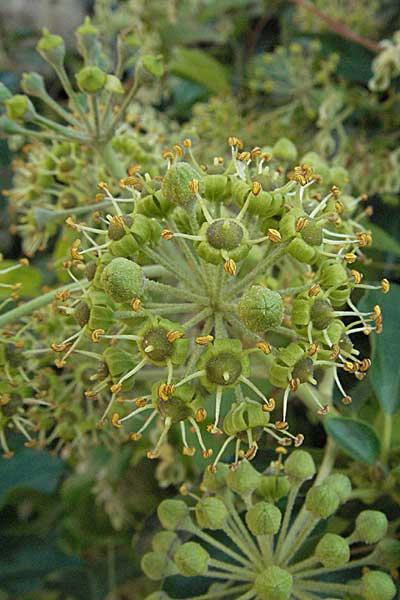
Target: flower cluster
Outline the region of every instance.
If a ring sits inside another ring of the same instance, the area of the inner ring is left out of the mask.
[[[163,177],[152,178],[135,164],[120,184],[129,192],[125,198],[114,197],[107,183],[98,184],[111,209],[103,216],[98,213],[96,228],[68,217],[67,224],[80,235],[71,244],[71,260],[65,264],[74,282],[72,289],[60,294],[60,311],[72,317],[68,337],[54,341],[51,348],[60,355],[55,364],[63,369],[73,355],[83,355],[100,363],[93,386],[85,391],[86,397],[105,404],[101,423],[110,415],[115,428],[145,420],[130,435],[136,441],[158,417],[163,424],[162,433],[148,457],[157,457],[172,425],[179,424],[184,454],[193,455],[196,447],[187,440],[188,427],[206,459],[213,454],[201,435],[206,432],[222,441],[210,467],[213,471],[228,445],[235,441],[235,463],[244,455],[254,457],[260,436],[266,431],[282,445],[302,444],[303,435],[290,433],[287,414],[289,396],[302,385],[318,387],[318,373],[330,371],[347,405],[352,400],[342,387],[338,373],[348,371],[361,380],[370,366],[369,359],[361,358],[350,337],[356,333],[382,330],[382,316],[378,305],[372,313],[360,313],[350,298],[354,288],[376,288],[362,283],[362,274],[352,266],[364,260],[363,248],[371,243],[371,235],[360,222],[364,213],[356,213],[360,199],[341,193],[338,187],[346,181],[346,172],[339,168],[315,170],[305,162],[293,167],[298,153],[291,141],[282,138],[268,154],[258,147],[245,151],[239,138],[230,137],[231,157],[227,164],[220,156],[207,168],[198,166],[188,140],[163,154],[169,165]],[[256,379],[267,380],[275,387],[282,406],[279,417],[271,418],[277,399],[266,396],[256,383]],[[326,414],[329,408],[321,403],[314,393],[318,413]],[[310,152],[308,159],[317,166],[319,159]],[[379,286],[386,293],[390,287],[386,279]],[[190,161],[183,160],[185,151]]]
[[[179,574],[185,578],[204,577],[204,594],[188,596],[193,600],[208,600],[227,597],[237,600],[315,600],[322,597],[346,598],[354,594],[368,600],[392,600],[397,590],[388,572],[400,566],[400,541],[386,537],[389,522],[383,512],[363,509],[357,516],[353,527],[336,532],[332,518],[351,495],[351,481],[343,474],[335,473],[324,478],[319,475],[302,498],[301,491],[306,481],[314,477],[316,470],[312,455],[302,450],[294,450],[286,460],[283,473],[272,465],[267,474],[261,474],[246,461],[232,469],[222,463],[215,474],[207,472],[201,485],[202,495],[198,496],[184,486],[180,489],[188,500],[165,500],[158,506],[158,515],[164,529],[152,539],[152,551],[143,556],[142,568],[148,577],[156,581]],[[166,600],[171,597],[162,591],[149,596],[147,600]],[[318,527],[318,538],[312,536]]]
[[[76,72],[74,78],[69,78],[65,65],[66,48],[63,38],[45,31],[37,46],[38,53],[52,67],[68,99],[65,106],[53,99],[47,91],[44,79],[38,72],[24,73],[21,84],[24,94],[13,95],[2,83],[0,87],[0,102],[7,113],[0,118],[0,132],[8,136],[10,145],[18,149],[22,148],[22,158],[14,160],[13,167],[15,174],[12,188],[2,193],[12,200],[13,211],[17,210],[17,220],[12,231],[22,236],[24,252],[29,256],[46,247],[49,239],[57,233],[57,228],[70,212],[83,216],[88,212],[88,199],[97,182],[111,175],[117,179],[123,177],[131,160],[137,160],[151,171],[156,165],[152,158],[154,147],[159,147],[165,134],[165,125],[149,104],[144,108],[134,98],[142,86],[163,74],[163,66],[160,56],[145,54],[140,47],[140,39],[132,32],[125,32],[117,37],[116,54],[100,41],[100,31],[87,19],[76,31],[77,46],[82,60],[82,68]],[[134,67],[134,79],[126,91],[123,82]],[[31,99],[35,99],[42,111],[34,105]],[[89,173],[86,168],[88,164],[93,165]]]

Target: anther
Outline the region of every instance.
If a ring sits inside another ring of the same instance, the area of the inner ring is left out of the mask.
[[[199,181],[196,179],[192,179],[189,183],[189,187],[190,191],[194,194],[197,194],[199,191]]]
[[[311,286],[308,291],[308,295],[309,297],[313,297],[317,295],[321,291],[321,287],[320,284],[316,283]]]
[[[91,332],[91,341],[95,343],[97,343],[100,341],[100,337],[105,334],[105,331],[103,329],[99,328],[100,329],[96,329]]]
[[[256,196],[262,191],[262,187],[260,183],[258,181],[254,181],[252,184],[251,190],[253,195]]]
[[[201,346],[205,346],[213,342],[214,338],[212,335],[208,335],[204,336],[199,336],[195,338],[195,342],[196,344]]]
[[[197,423],[203,422],[206,418],[207,417],[207,413],[205,409],[201,407],[197,409],[195,415],[195,419]]]
[[[282,238],[281,235],[278,230],[271,228],[269,228],[266,235],[270,241],[274,243],[278,243],[281,242]]]
[[[131,303],[131,307],[134,312],[139,312],[141,309],[142,304],[140,299],[136,297],[132,299]]]
[[[184,331],[178,330],[174,330],[172,331],[171,331],[166,334],[167,340],[171,343],[172,343],[178,339],[179,339],[184,336]]]
[[[119,420],[120,420],[120,416],[118,413],[114,413],[111,418],[111,422],[114,427],[119,428],[122,426]]]
[[[236,272],[236,264],[234,260],[232,259],[227,259],[224,264],[224,271],[230,275],[233,276],[235,276]]]
[[[267,342],[261,341],[256,343],[256,347],[262,351],[265,355],[267,355],[271,354],[272,350],[272,346]]]
[[[161,236],[163,240],[168,240],[172,239],[174,235],[173,232],[167,229],[163,229],[161,233]]]
[[[274,398],[270,397],[269,399],[265,399],[264,403],[262,404],[262,408],[263,412],[272,412],[275,408],[276,405],[275,400]]]
[[[297,221],[296,222],[295,228],[297,232],[301,232],[304,228],[309,222],[309,221],[310,220],[305,217],[299,217]]]

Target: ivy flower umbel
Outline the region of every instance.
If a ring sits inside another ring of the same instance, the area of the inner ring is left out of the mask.
[[[107,182],[98,183],[111,208],[107,214],[98,213],[96,228],[68,217],[67,224],[79,234],[72,245],[68,271],[78,286],[63,309],[77,320],[76,332],[51,347],[61,354],[57,364],[62,367],[74,352],[85,353],[104,365],[105,376],[88,392],[106,403],[101,422],[110,414],[112,424],[119,428],[125,421],[148,417],[131,436],[137,440],[157,416],[164,422],[163,434],[148,456],[155,458],[171,426],[179,423],[185,455],[195,452],[187,440],[187,425],[196,438],[205,458],[212,454],[203,441],[202,429],[216,436],[224,435],[213,469],[228,444],[236,440],[236,463],[242,455],[240,445],[245,442],[247,457],[255,456],[260,432],[267,431],[281,444],[301,443],[302,436],[288,432],[287,409],[289,395],[304,384],[317,386],[316,370],[330,370],[342,392],[345,404],[351,401],[337,375],[341,368],[361,378],[371,363],[360,358],[349,337],[359,331],[381,331],[382,319],[379,306],[370,314],[361,314],[351,300],[352,289],[366,287],[360,273],[347,265],[364,260],[363,248],[371,243],[371,234],[363,227],[356,212],[359,199],[341,194],[329,171],[320,176],[307,163],[292,167],[290,160],[277,159],[255,147],[246,152],[239,138],[230,137],[231,159],[226,163],[219,158],[207,168],[198,166],[188,139],[164,153],[168,168],[162,177],[152,178],[135,164],[120,183],[128,197],[114,197]],[[255,382],[262,377],[283,390],[282,417],[269,422],[276,400],[266,397]],[[135,396],[136,381],[150,383],[148,393]],[[293,144],[283,138],[277,148],[281,158]],[[235,394],[235,405],[229,406],[225,400],[228,390]],[[328,412],[315,393],[317,407],[321,414]],[[341,318],[351,316],[357,319],[347,326]],[[381,290],[388,291],[389,283],[384,279]],[[272,334],[281,341],[272,345]],[[125,410],[133,402],[134,411]],[[215,405],[210,409],[210,395]]]
[[[246,461],[233,470],[221,464],[215,474],[207,472],[201,485],[203,495],[199,496],[182,487],[186,500],[165,500],[159,505],[158,515],[164,529],[153,538],[151,551],[143,556],[142,567],[148,578],[158,581],[176,574],[186,577],[203,577],[208,591],[190,596],[190,600],[212,600],[222,598],[241,600],[314,600],[323,597],[345,598],[354,593],[366,600],[392,600],[397,590],[390,576],[375,567],[390,570],[400,565],[400,541],[386,538],[388,523],[385,514],[374,510],[363,510],[357,517],[351,533],[345,535],[329,532],[322,533],[317,541],[311,537],[316,527],[325,527],[329,520],[348,499],[351,492],[351,482],[345,475],[335,473],[320,481],[316,480],[306,493],[302,504],[297,511],[296,499],[304,483],[314,477],[316,470],[311,454],[296,449],[286,460],[284,473],[262,475]],[[351,556],[352,547],[359,543],[368,545],[356,559]],[[170,597],[156,592],[147,599]]]

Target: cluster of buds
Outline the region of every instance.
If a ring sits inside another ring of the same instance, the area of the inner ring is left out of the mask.
[[[25,254],[29,256],[46,247],[49,239],[57,233],[57,226],[70,212],[81,215],[92,212],[93,207],[88,206],[88,199],[99,178],[112,177],[116,180],[124,176],[129,161],[139,160],[144,164],[150,163],[150,158],[164,132],[163,120],[154,116],[151,106],[144,108],[135,104],[135,96],[143,84],[162,76],[163,68],[160,56],[145,54],[140,47],[140,38],[132,31],[126,31],[118,36],[115,57],[107,44],[101,43],[99,31],[88,18],[76,31],[77,47],[82,59],[82,67],[70,79],[65,68],[66,49],[64,39],[45,30],[37,46],[38,53],[53,69],[67,98],[65,105],[49,96],[43,76],[34,72],[24,73],[21,83],[23,94],[12,95],[6,86],[0,85],[0,132],[8,137],[10,143],[22,148],[22,158],[13,161],[14,179],[12,189],[2,192],[12,201],[12,209],[17,211],[17,219],[13,226],[13,233],[17,233],[23,238]],[[124,81],[134,67],[134,78],[125,89]],[[35,105],[36,100],[46,108],[45,116]],[[91,167],[89,173],[86,167],[89,163]],[[154,160],[149,168],[154,167]]]
[[[332,524],[334,516],[351,496],[351,482],[344,474],[334,473],[324,478],[317,476],[311,488],[307,482],[315,476],[316,468],[310,453],[296,449],[287,459],[283,469],[276,471],[272,465],[267,474],[260,474],[247,460],[234,469],[221,464],[216,474],[206,472],[201,485],[202,495],[194,494],[186,484],[180,488],[185,499],[166,499],[158,506],[158,515],[164,530],[156,534],[152,541],[152,551],[143,556],[142,569],[151,580],[160,581],[178,574],[185,578],[204,577],[205,594],[190,596],[191,600],[205,600],[226,597],[244,600],[308,600],[323,597],[346,598],[355,595],[366,600],[392,600],[396,593],[396,587],[388,571],[394,575],[400,564],[400,542],[387,536],[388,522],[384,513],[374,510],[361,511],[353,523],[338,532]],[[154,592],[146,600],[167,600],[171,597],[164,592]],[[317,539],[312,535],[317,528],[323,532]]]
[[[324,415],[329,409],[318,400],[318,373],[330,372],[342,393],[345,405],[352,400],[343,389],[337,372],[344,369],[362,379],[370,364],[354,347],[350,336],[360,331],[368,334],[383,327],[379,306],[370,314],[360,313],[350,298],[354,289],[375,287],[363,284],[361,273],[348,266],[365,261],[363,249],[371,243],[371,235],[360,222],[365,213],[357,213],[359,199],[340,193],[338,185],[344,177],[343,169],[336,168],[318,173],[308,163],[292,166],[298,151],[289,140],[281,139],[270,154],[257,147],[245,151],[240,138],[229,137],[230,159],[216,158],[211,166],[198,166],[188,139],[163,153],[168,165],[164,176],[153,178],[135,164],[120,183],[128,192],[124,198],[113,196],[107,183],[98,183],[110,206],[110,211],[97,217],[96,228],[68,217],[67,224],[81,236],[74,240],[66,267],[76,286],[59,310],[72,317],[70,335],[51,344],[58,357],[55,364],[63,369],[72,356],[84,355],[100,362],[94,385],[84,393],[104,405],[101,424],[110,417],[115,428],[129,427],[131,440],[138,440],[151,424],[162,422],[161,436],[148,454],[150,458],[158,457],[172,425],[180,426],[184,455],[193,455],[197,444],[207,460],[216,448],[204,442],[203,434],[210,434],[219,449],[208,468],[214,472],[227,447],[235,442],[235,463],[255,456],[260,438],[265,432],[281,446],[302,444],[303,435],[290,433],[287,412],[289,395],[302,386],[315,386],[316,410]],[[256,381],[267,380],[277,389],[274,397],[266,396]],[[271,418],[277,402],[282,403],[280,417]],[[390,287],[385,279],[380,286],[385,293]]]

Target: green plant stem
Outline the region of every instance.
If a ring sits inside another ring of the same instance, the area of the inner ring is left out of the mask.
[[[199,596],[195,596],[190,600],[213,600],[221,598],[235,594],[247,591],[250,585],[246,583],[245,585],[231,587],[228,589],[207,593]]]
[[[54,65],[52,66],[56,72],[64,89],[71,101],[75,109],[80,115],[84,122],[89,133],[92,133],[92,128],[90,122],[81,105],[75,90],[74,90],[67,74],[64,67],[58,67]]]
[[[279,560],[280,554],[286,535],[290,521],[294,506],[297,495],[300,488],[302,484],[297,484],[299,485],[295,485],[290,489],[288,497],[284,516],[280,531],[275,553],[276,560]]]
[[[80,285],[73,283],[59,287],[45,294],[24,303],[0,316],[0,327],[2,327],[52,302],[55,298],[55,293],[62,291],[75,291],[80,289],[88,283],[86,279],[80,280]]]
[[[388,461],[391,447],[392,436],[393,420],[391,415],[384,412],[383,430],[381,450],[381,461],[385,469],[388,465]]]
[[[228,299],[232,298],[239,290],[254,282],[257,276],[274,264],[275,262],[285,254],[290,240],[280,243],[278,246],[272,249],[269,248],[270,252],[242,279],[234,284],[230,289],[227,295]]]
[[[140,83],[140,67],[137,65],[134,81],[130,89],[126,95],[124,100],[119,110],[112,121],[110,126],[105,135],[106,139],[110,138],[118,124],[124,117],[126,112],[128,109],[130,104],[139,87]]]
[[[126,173],[125,168],[123,164],[118,158],[112,146],[111,141],[103,145],[99,141],[94,147],[101,159],[104,163],[108,170],[111,175],[117,179],[122,179],[126,177]]]

